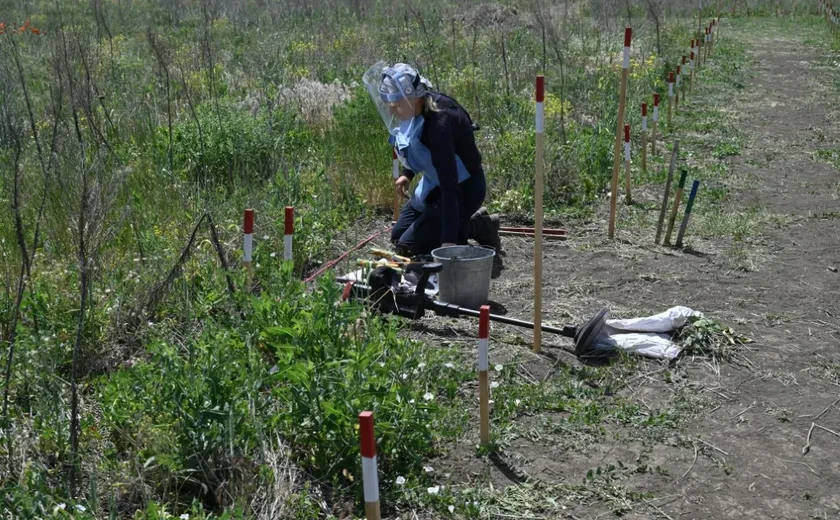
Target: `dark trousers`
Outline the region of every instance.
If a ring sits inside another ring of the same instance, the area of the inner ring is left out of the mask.
[[[442,223],[442,214],[439,202],[440,196],[437,201],[431,203],[427,202],[426,207],[422,212],[415,210],[409,201],[404,204],[398,219],[391,231],[391,240],[404,255],[415,255],[426,254],[441,246]],[[465,245],[470,237],[470,218],[483,204],[486,193],[486,181],[482,174],[481,178],[474,176],[459,185],[459,215],[457,244]]]

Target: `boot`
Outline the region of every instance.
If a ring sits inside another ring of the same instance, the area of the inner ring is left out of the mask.
[[[481,207],[470,219],[470,230],[473,239],[477,241],[480,245],[493,248],[497,253],[501,253],[501,243],[499,234],[500,222],[498,215],[490,215],[485,207]]]

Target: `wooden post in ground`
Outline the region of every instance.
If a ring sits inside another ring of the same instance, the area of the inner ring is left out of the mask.
[[[668,202],[675,166],[678,158],[679,148],[679,141],[675,139],[673,146],[672,154],[668,174],[666,181],[664,195],[659,217],[655,239],[655,243],[659,245],[663,225],[666,214]]]
[[[624,148],[625,170],[625,203],[628,205],[632,204],[631,189],[631,160],[630,137],[630,125],[628,124],[624,126]]]
[[[489,316],[490,306],[485,305],[480,307],[479,336],[479,354],[478,358],[480,413],[480,443],[482,447],[488,447],[490,442],[489,409],[489,326],[490,325]]]
[[[376,445],[374,430],[373,412],[365,411],[359,414],[360,449],[362,460],[362,475],[366,520],[381,520]]]
[[[684,54],[682,57],[682,61],[681,65],[682,75],[688,75],[687,57]],[[685,86],[688,81],[687,77],[686,80],[682,81],[681,91],[684,104],[686,101],[686,88]]]
[[[294,220],[294,206],[288,206],[285,208],[284,221],[284,261],[293,261],[293,248]]]
[[[397,156],[396,149],[392,149],[392,176],[395,183],[400,178],[400,162]],[[393,207],[393,219],[395,223],[399,218],[400,213],[401,197],[398,191],[395,188],[394,192]]]
[[[618,181],[620,164],[620,155],[621,141],[624,122],[624,113],[626,105],[626,92],[629,72],[630,52],[630,48],[632,36],[632,29],[628,26],[625,31],[622,72],[619,95],[619,108],[617,120],[614,155],[614,161],[611,190],[611,196],[610,213],[608,231],[609,238],[614,238],[615,227]]]
[[[544,133],[544,76],[540,75],[536,79],[536,168],[535,191],[535,225],[534,288],[534,338],[533,351],[538,353],[541,349],[542,278],[543,248],[542,238],[543,216]]]
[[[690,58],[689,67],[690,71],[689,94],[691,94],[691,90],[695,79],[695,73],[694,75],[695,67],[695,62],[696,56],[694,51],[692,50],[690,54]]]
[[[669,90],[668,97],[668,106],[667,123],[669,131],[673,129],[672,124],[672,120],[674,100],[674,88],[675,76],[674,72],[670,72],[668,79],[668,86]]]
[[[641,115],[642,113],[641,122],[642,144],[642,150],[641,167],[643,172],[647,173],[647,103],[642,103],[641,108]]]
[[[678,111],[679,107],[680,91],[681,78],[682,72],[681,65],[677,65],[676,72],[676,79],[674,101],[675,99],[674,106],[674,110]]]
[[[653,122],[651,138],[651,155],[655,155],[657,136],[657,130],[659,115],[660,96],[658,93],[654,93],[653,97],[654,101],[653,118]]]
[[[247,209],[244,211],[243,234],[243,263],[245,267],[248,289],[250,291],[253,270],[252,267],[253,230],[254,226],[254,209]]]

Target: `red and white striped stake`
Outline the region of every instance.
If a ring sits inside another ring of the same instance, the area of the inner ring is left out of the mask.
[[[630,125],[626,124],[624,127],[624,148],[625,170],[625,203],[629,205],[632,204],[631,189],[631,157],[630,134]]]
[[[294,207],[290,206],[285,207],[284,228],[284,260],[289,261],[293,260],[293,251],[292,247],[293,243],[294,225]]]
[[[396,149],[392,149],[392,174],[394,182],[398,180],[400,176],[400,162],[397,156]],[[395,188],[393,204],[393,219],[395,222],[398,220],[400,212],[400,195]]]
[[[536,111],[536,156],[535,189],[535,230],[534,234],[535,242],[534,271],[534,338],[533,351],[538,353],[541,349],[542,279],[543,247],[542,240],[543,218],[544,134],[544,102],[545,84],[543,75],[537,75],[535,89]]]
[[[243,250],[244,254],[243,263],[245,263],[246,267],[250,268],[252,260],[253,237],[254,219],[254,209],[246,209],[244,212],[244,222],[243,229],[244,235]]]
[[[677,65],[676,72],[676,79],[674,99],[675,99],[675,110],[677,110],[679,106],[679,91],[681,80],[681,65]]]
[[[376,445],[374,430],[373,412],[364,411],[359,414],[359,424],[363,485],[365,505],[366,520],[381,520]]]
[[[709,41],[710,43],[709,27],[705,27],[705,40],[704,51],[705,49],[704,55],[703,62],[706,63],[711,49],[710,48]]]
[[[695,47],[697,55],[697,70],[698,74],[702,67],[703,62],[701,50],[705,50],[703,48],[702,38],[695,39]]]
[[[642,162],[641,167],[643,172],[647,171],[647,112],[647,103],[642,103],[641,108],[641,122],[642,144]]]
[[[651,138],[651,154],[655,155],[656,144],[657,138],[657,130],[659,115],[660,94],[654,92],[653,98],[654,102],[653,115],[653,122]]]
[[[695,61],[695,53],[693,50],[690,54],[690,63],[689,61],[690,73],[689,93],[690,95],[691,91],[694,81]]]
[[[632,29],[626,26],[624,38],[622,73],[619,96],[619,108],[617,120],[614,155],[614,161],[611,191],[611,195],[610,214],[608,232],[609,238],[614,238],[616,213],[618,182],[621,155],[620,151],[626,103],[626,91],[629,74],[630,54],[630,50],[632,38]]]
[[[669,72],[668,83],[669,93],[668,91],[669,98],[667,120],[668,125],[669,129],[672,129],[672,116],[674,100],[674,88],[675,76],[674,72]]]
[[[682,62],[681,66],[683,71],[682,74],[687,76],[689,68],[687,62],[687,56],[683,54],[682,58]],[[688,81],[687,77],[686,80],[682,81],[682,85],[681,89],[683,102],[687,101],[686,100],[686,88],[685,86]]]
[[[489,329],[490,324],[489,315],[490,309],[488,305],[480,306],[479,337],[478,368],[479,374],[480,424],[480,440],[481,446],[486,447],[490,444],[489,409]]]

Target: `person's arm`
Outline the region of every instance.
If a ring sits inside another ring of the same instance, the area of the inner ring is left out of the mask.
[[[440,188],[441,222],[442,220],[441,239],[441,244],[452,244],[457,243],[460,224],[459,217],[458,176],[452,122],[441,113],[430,137],[430,148],[433,164],[437,172]]]

